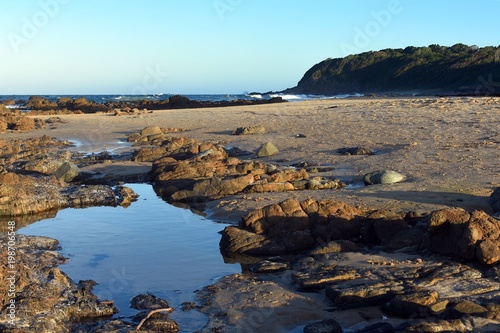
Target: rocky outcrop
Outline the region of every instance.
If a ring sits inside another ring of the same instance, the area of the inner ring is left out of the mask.
[[[380,244],[391,250],[412,250],[429,249],[435,253],[467,260],[474,260],[486,265],[490,265],[500,262],[500,221],[481,211],[468,212],[458,208],[437,211],[416,219],[412,213],[404,214],[381,210],[370,212],[364,212],[343,202],[330,200],[319,201],[308,199],[300,202],[295,199],[289,199],[283,202],[267,206],[253,211],[242,217],[239,227],[225,227],[220,244],[221,251],[251,254],[274,254],[297,253],[326,243],[333,240],[354,240],[368,244]]]
[[[77,285],[64,273],[57,266],[66,262],[66,258],[56,251],[58,244],[57,240],[44,237],[25,236],[16,234],[16,261],[13,268],[8,266],[8,261],[3,259],[0,265],[0,302],[2,309],[2,315],[0,319],[0,331],[5,332],[69,332],[75,322],[91,319],[109,317],[118,311],[111,301],[100,301],[92,292],[95,281],[80,281]],[[3,253],[7,253],[8,238],[6,233],[0,233],[0,247]],[[15,316],[9,317],[9,306],[14,307]],[[11,284],[15,286],[14,291],[10,291]],[[58,309],[55,311],[46,311],[49,309]]]
[[[459,208],[455,208],[432,213],[426,220],[429,226],[428,235],[429,246],[433,251],[441,254],[460,258],[468,260],[477,260],[482,263],[489,265],[494,264],[500,261],[500,221],[481,211],[475,211],[471,213]]]
[[[301,202],[295,199],[290,199],[280,203],[267,206],[261,209],[255,210],[244,216],[241,221],[239,228],[230,226],[225,228],[220,244],[221,250],[225,252],[234,252],[250,254],[274,254],[297,253],[328,242],[333,240],[357,238],[361,235],[362,222],[360,218],[365,214],[356,208],[342,202],[329,200],[319,201],[308,199]]]
[[[169,201],[200,202],[215,199],[242,192],[254,193],[291,191],[306,189],[334,189],[346,186],[342,182],[319,177],[310,178],[309,174],[303,169],[287,168],[282,168],[257,161],[243,161],[235,157],[229,157],[224,147],[187,138],[170,137],[164,140],[160,146],[143,148],[136,154],[135,159],[141,161],[154,160],[151,173],[157,193]]]
[[[24,104],[23,109],[33,110],[32,113],[82,113],[113,112],[116,110],[124,110],[127,114],[129,110],[145,110],[153,110],[196,108],[225,107],[230,106],[255,105],[287,102],[280,97],[267,99],[251,100],[239,99],[228,101],[204,101],[192,100],[184,96],[178,95],[174,95],[164,100],[155,100],[149,99],[130,101],[108,101],[105,103],[100,103],[88,100],[82,97],[73,99],[69,98],[61,98],[54,102],[40,96],[32,96]],[[17,101],[21,105],[23,101]]]
[[[13,173],[0,174],[0,216],[15,216],[35,214],[52,210],[73,207],[79,208],[93,206],[115,206],[131,200],[130,198],[124,198],[124,192],[122,187],[117,187],[114,191],[110,186],[101,185],[79,186],[69,186],[60,182],[55,177],[43,177],[37,178],[25,175],[20,175]],[[135,194],[129,192],[125,197],[135,196]]]

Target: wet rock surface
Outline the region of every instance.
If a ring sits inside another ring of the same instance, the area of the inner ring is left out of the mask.
[[[389,320],[385,325],[368,322],[358,332],[427,332],[448,331],[459,332],[478,331],[493,332],[500,329],[498,306],[494,305],[500,298],[497,267],[492,265],[498,262],[496,243],[500,229],[499,221],[480,211],[468,212],[459,208],[442,210],[421,216],[410,213],[395,213],[388,211],[377,211],[365,212],[341,202],[290,199],[281,203],[267,206],[251,212],[242,218],[239,227],[225,227],[220,245],[223,251],[251,254],[268,254],[301,253],[293,262],[287,277],[295,286],[296,290],[304,292],[316,292],[328,299],[333,308],[332,319],[337,311],[378,307]],[[399,247],[394,247],[395,240],[409,236],[414,240],[399,242]],[[306,326],[321,330],[325,323],[318,323]]]
[[[151,173],[152,179],[155,183],[155,189],[158,194],[168,201],[173,201],[197,203],[220,198],[242,192],[252,193],[281,192],[308,189],[337,189],[346,186],[339,180],[320,177],[311,177],[305,169],[284,168],[254,160],[242,160],[230,156],[224,147],[187,138],[170,137],[163,140],[159,146],[144,148],[138,151],[135,156],[136,161],[149,161],[154,160]]]
[[[74,322],[96,318],[108,317],[117,312],[112,301],[100,301],[91,291],[96,282],[90,281],[81,281],[77,284],[67,277],[57,266],[64,263],[67,259],[57,252],[58,244],[56,240],[44,237],[16,235],[17,251],[15,267],[15,280],[10,280],[12,268],[7,265],[7,260],[2,260],[0,295],[2,305],[0,327],[3,332],[70,332]],[[8,237],[6,233],[0,233],[2,253],[7,254]],[[15,315],[13,320],[6,315],[10,313],[9,307],[13,303],[15,307]],[[15,292],[10,294],[9,287],[13,281]]]

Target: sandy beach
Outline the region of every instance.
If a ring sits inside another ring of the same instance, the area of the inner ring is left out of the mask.
[[[54,128],[25,133],[7,133],[0,136],[24,138],[45,135],[73,141],[78,145],[73,150],[89,152],[134,150],[126,140],[128,135],[151,125],[184,129],[188,131],[171,134],[255,152],[262,143],[270,141],[281,151],[278,155],[261,159],[267,163],[279,163],[283,165],[305,162],[333,168],[326,176],[336,177],[352,186],[342,190],[306,191],[287,193],[267,193],[248,196],[241,195],[210,203],[207,212],[213,219],[236,222],[244,211],[262,206],[262,202],[279,201],[291,195],[298,198],[336,198],[360,207],[428,211],[445,206],[462,207],[468,210],[479,209],[490,211],[487,199],[493,190],[500,185],[498,158],[500,107],[499,98],[428,98],[367,99],[331,99],[256,106],[156,111],[144,114],[118,117],[107,114],[59,116],[68,123],[56,124]],[[385,169],[395,170],[407,177],[406,181],[388,186],[359,186],[365,173]],[[239,136],[230,135],[237,127],[263,125],[267,130],[267,134]],[[336,149],[357,146],[372,150],[376,154],[369,156],[343,156]],[[306,138],[296,138],[296,134],[303,134]]]
[[[60,139],[73,141],[76,145],[72,150],[86,152],[114,151],[123,152],[137,149],[127,142],[127,136],[149,126],[186,129],[170,135],[193,138],[199,141],[222,144],[227,148],[234,147],[253,152],[264,142],[271,142],[281,151],[277,155],[259,159],[267,163],[275,163],[284,166],[302,162],[332,168],[320,176],[338,178],[349,186],[340,190],[310,190],[274,193],[238,194],[209,202],[204,213],[212,220],[237,223],[243,215],[251,210],[292,197],[301,200],[308,198],[341,200],[364,210],[377,209],[422,213],[449,207],[461,207],[468,211],[483,210],[489,214],[493,213],[488,201],[490,195],[500,184],[500,168],[498,164],[500,137],[500,98],[448,97],[371,98],[318,100],[267,105],[219,108],[170,110],[148,112],[138,115],[115,116],[110,114],[74,115],[59,115],[64,122],[55,124],[51,128],[25,133],[3,133],[0,138],[28,138],[45,134]],[[231,308],[224,321],[214,317],[206,332],[225,321],[234,324],[245,322],[249,325],[248,331],[259,328],[267,332],[279,332],[308,321],[322,319],[327,315],[324,295],[295,292],[287,273],[278,276],[254,280],[252,276],[239,275],[226,278],[217,284],[213,305],[205,309],[211,315],[223,308]],[[405,181],[390,185],[364,186],[362,181],[365,174],[376,170],[394,170],[406,176]],[[126,174],[148,166],[143,163],[114,161],[101,167],[103,172]],[[230,135],[237,127],[263,125],[267,130],[266,134],[238,136]],[[358,146],[372,150],[375,155],[347,156],[338,153],[337,149]],[[353,326],[364,320],[355,311],[335,314],[346,326]],[[254,312],[265,317],[254,326],[249,320]],[[374,319],[384,315],[376,309],[365,309]],[[403,262],[416,257],[398,255],[393,258]],[[261,309],[278,307],[267,314]],[[366,262],[367,258],[354,258]]]

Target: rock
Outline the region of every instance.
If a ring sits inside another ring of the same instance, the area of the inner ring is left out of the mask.
[[[401,325],[401,326],[397,328],[399,332],[451,332],[460,333],[471,332],[471,327],[470,323],[466,323],[459,319],[455,320],[445,321],[447,320],[433,320],[428,318],[422,321],[410,321]]]
[[[389,170],[379,170],[381,171],[376,171],[369,173],[364,176],[364,182],[366,185],[385,184],[391,184],[399,182],[404,180],[405,176],[402,175],[395,171]]]
[[[187,189],[175,192],[171,196],[172,200],[177,201],[188,201],[211,200],[238,193],[242,191],[248,186],[253,183],[254,179],[252,175],[248,174],[249,175],[231,178],[222,178],[216,177],[196,182],[191,189]]]
[[[404,293],[405,287],[402,282],[395,282],[391,281],[385,282],[371,281],[362,280],[358,283],[350,286],[337,285],[326,287],[326,295],[338,306],[342,308],[350,308],[372,306],[381,305],[391,300],[396,295]]]
[[[80,171],[78,167],[72,163],[70,162],[65,162],[55,171],[54,176],[58,179],[62,180],[65,182],[70,182],[79,176]]]
[[[12,173],[0,174],[0,196],[2,199],[0,202],[0,216],[19,216],[33,214],[37,214],[57,209],[72,207],[79,208],[93,206],[117,206],[119,203],[117,196],[111,187],[102,185],[76,186],[64,186],[53,177],[46,177],[36,178],[24,175],[19,175]],[[126,190],[129,196],[133,196],[130,190]]]
[[[471,214],[460,208],[456,208],[432,212],[424,221],[429,225],[428,236],[428,246],[435,252],[445,255],[458,257],[469,260],[476,259],[485,264],[490,265],[500,261],[500,222],[482,211],[476,211]]]
[[[306,325],[306,326],[303,331],[305,333],[343,333],[343,331],[340,325],[333,319],[327,319],[320,322],[315,323]]]
[[[366,148],[360,147],[354,147],[350,148],[341,148],[337,150],[337,152],[343,155],[374,155],[374,153],[370,150]]]
[[[138,201],[139,195],[129,188],[124,186],[117,186],[117,187],[114,191],[117,198],[117,202],[119,206],[125,207],[125,208],[130,206],[132,202]]]
[[[246,135],[265,134],[266,132],[266,128],[262,126],[251,126],[249,127],[240,127],[233,131],[232,135]]]
[[[237,147],[231,147],[233,148],[226,149],[228,156],[233,157],[246,156],[251,155],[254,153],[247,151],[245,151]]]
[[[58,241],[44,237],[27,236],[16,234],[16,253],[15,306],[16,314],[30,314],[28,315],[16,315],[11,326],[7,324],[8,317],[3,316],[0,325],[0,330],[7,332],[68,332],[74,323],[89,320],[108,317],[118,312],[112,301],[100,301],[92,292],[95,281],[81,281],[78,285],[57,267],[67,261],[59,252],[54,251],[57,247]],[[8,282],[9,272],[8,263],[5,259],[0,265],[0,280],[4,282],[0,286],[0,304],[5,310],[10,300],[8,296],[10,284]],[[8,241],[7,233],[0,233],[1,250],[7,253],[7,245]],[[59,309],[62,311],[48,311],[48,309]]]
[[[492,208],[494,212],[500,212],[500,188],[498,188],[490,195],[489,199],[489,203]]]
[[[368,326],[360,330],[354,332],[357,333],[391,333],[395,332],[394,328],[391,324],[382,322],[378,323],[376,323]]]
[[[33,131],[35,128],[35,119],[30,117],[21,117],[17,119],[17,120],[13,125],[13,130],[26,132],[27,131]]]
[[[274,255],[288,253],[285,244],[277,242],[276,240],[271,240],[264,236],[249,232],[235,227],[229,226],[223,230],[219,246],[222,253],[231,253],[260,254]]]
[[[61,160],[43,159],[38,159],[36,160],[31,160],[26,163],[23,168],[24,170],[29,171],[36,172],[48,175],[54,174],[54,173],[66,162]]]
[[[341,282],[353,280],[360,278],[360,276],[355,269],[336,268],[328,265],[325,267],[320,266],[312,270],[307,270],[297,271],[293,273],[292,280],[297,287],[301,290],[318,290],[324,288],[329,285]]]
[[[259,193],[276,192],[281,192],[292,191],[296,190],[292,183],[287,182],[283,182],[285,183],[273,183],[253,184],[246,188],[246,192],[249,193]]]
[[[163,132],[159,126],[150,126],[145,128],[141,131],[141,135],[144,136],[148,136],[158,134],[163,134]]]
[[[266,142],[257,150],[256,155],[258,157],[268,157],[279,153],[279,150],[270,142]]]
[[[269,205],[260,209],[254,210],[242,217],[239,225],[244,236],[232,229],[227,229],[223,232],[224,246],[225,250],[230,252],[236,249],[239,253],[258,252],[264,251],[255,247],[264,246],[273,248],[272,254],[297,253],[314,247],[334,239],[349,239],[359,237],[361,227],[357,218],[362,212],[342,202],[330,200],[317,201],[310,199],[300,202],[295,199],[289,199],[278,204]],[[244,237],[248,239],[255,239],[254,235],[262,235],[266,236],[257,242],[253,241],[248,246],[226,246],[233,243],[232,237]],[[226,233],[230,230],[231,234]]]
[[[251,271],[255,273],[273,273],[280,272],[291,268],[290,264],[285,262],[277,262],[268,260],[264,260],[259,263],[254,265],[251,267]]]
[[[459,319],[465,316],[484,316],[488,313],[488,309],[470,300],[465,300],[456,304],[447,310],[443,317],[446,319]]]
[[[393,251],[405,249],[410,250],[418,250],[422,244],[425,234],[421,229],[415,227],[405,230],[403,230],[395,234],[393,238],[387,239],[381,244]]]
[[[141,294],[133,297],[130,303],[130,307],[139,310],[152,310],[166,308],[170,308],[169,302],[149,293],[145,294]]]
[[[360,250],[359,246],[352,242],[347,240],[336,240],[338,241],[333,241],[326,243],[328,244],[321,245],[316,248],[309,253],[309,255],[321,255],[330,253],[353,252],[357,252]]]
[[[479,261],[487,265],[492,265],[498,263],[500,260],[500,240],[485,239],[479,243],[479,245],[476,250],[476,256]]]
[[[402,316],[408,316],[417,317],[422,316],[426,317],[433,313],[432,306],[438,302],[439,294],[435,291],[422,290],[422,291],[409,292],[409,293],[402,295],[398,295],[391,299],[391,301],[386,305],[386,309],[392,313]]]

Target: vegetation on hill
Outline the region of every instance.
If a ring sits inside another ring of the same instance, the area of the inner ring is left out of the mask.
[[[485,47],[469,46],[462,44],[457,44],[450,47],[446,47],[434,44],[427,47],[416,47],[410,46],[403,49],[386,49],[374,52],[367,52],[355,55],[350,55],[344,58],[327,59],[315,65],[307,71],[296,87],[285,90],[286,93],[330,95],[360,93],[424,93],[490,95],[500,95],[500,47]]]

